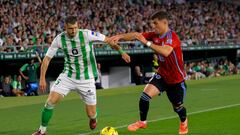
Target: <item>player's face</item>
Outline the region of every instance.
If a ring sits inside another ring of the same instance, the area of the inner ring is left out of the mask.
[[[73,24],[69,24],[69,23],[65,25],[65,28],[67,32],[68,36],[73,37],[75,37],[77,32],[78,26],[78,24],[77,23]]]
[[[167,20],[165,19],[160,20],[156,18],[156,19],[153,20],[151,25],[155,31],[156,33],[161,35],[165,33],[167,30]]]

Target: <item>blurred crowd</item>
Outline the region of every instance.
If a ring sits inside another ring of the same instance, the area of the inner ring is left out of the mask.
[[[186,64],[185,63],[185,67],[187,74],[189,80],[196,80],[204,78],[207,78],[216,77],[229,75],[238,74],[240,70],[240,63],[239,63],[236,65],[235,65],[230,61],[229,61],[226,59],[221,59],[219,60],[204,61],[194,62],[190,62]]]
[[[214,1],[207,1],[195,0],[199,2],[190,2],[187,0],[107,0],[73,0],[69,1],[61,0],[0,0],[0,52],[6,52],[37,51],[41,52],[46,51],[54,37],[64,29],[64,18],[69,15],[74,15],[78,17],[80,23],[80,27],[101,32],[102,33],[109,36],[121,33],[136,31],[140,32],[147,31],[151,31],[150,23],[148,17],[154,12],[160,9],[168,12],[171,16],[171,26],[178,34],[183,42],[182,46],[187,46],[203,44],[205,45],[224,44],[235,44],[240,42],[240,22],[239,15],[236,4],[225,3],[221,3]],[[134,45],[129,48],[140,47],[143,47],[139,45]],[[96,47],[103,47],[100,45]]]
[[[35,84],[36,89],[34,91],[31,87],[34,85],[28,83],[27,80],[23,79],[21,75],[20,74],[18,75],[8,75],[0,76],[0,97],[18,96],[38,96],[38,84]]]
[[[1,76],[0,83],[0,97],[11,96],[24,96],[25,87],[22,86],[24,86],[22,81],[22,77],[20,75],[18,76],[14,76],[12,79],[12,76],[8,75],[4,76]]]
[[[5,74],[3,77],[0,73],[0,97],[11,96],[33,96],[33,95],[37,96],[38,94],[38,69],[40,66],[42,62],[42,61],[38,53],[36,51],[36,58],[31,59],[26,63],[19,68],[18,74],[13,75]],[[37,59],[37,61],[34,60]]]

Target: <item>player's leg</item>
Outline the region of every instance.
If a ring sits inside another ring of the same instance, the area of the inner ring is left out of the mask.
[[[41,119],[41,123],[38,131],[32,134],[35,135],[45,135],[48,124],[53,114],[53,109],[54,111],[55,106],[63,97],[64,96],[54,91],[51,91],[46,102],[44,107],[42,111]]]
[[[96,128],[97,124],[97,118],[96,105],[87,105],[86,103],[86,112],[89,118],[89,126],[91,130],[92,128],[92,130]]]
[[[89,79],[91,80],[82,80],[81,82],[77,83],[77,91],[82,99],[84,101],[87,115],[89,118],[89,126],[92,130],[96,128],[97,124],[97,120],[96,103],[97,103],[96,98],[96,93],[95,80],[93,79]]]
[[[135,131],[140,128],[146,128],[147,126],[147,117],[149,109],[149,103],[151,99],[155,96],[159,95],[160,93],[160,89],[163,89],[163,82],[160,76],[161,75],[156,74],[145,87],[143,92],[142,93],[140,97],[139,103],[140,121],[138,121],[128,126],[128,130],[131,131]]]
[[[57,103],[65,96],[69,93],[71,89],[74,89],[74,85],[70,83],[72,82],[68,80],[70,79],[62,75],[61,74],[55,82],[50,91],[51,91],[46,102],[44,107],[42,111],[41,122],[41,124],[39,130],[32,135],[44,135],[46,134],[46,130],[49,122],[53,114],[53,111]]]
[[[186,108],[185,108],[183,103],[186,92],[186,86],[185,82],[181,82],[181,83],[171,86],[169,88],[167,91],[167,95],[169,99],[172,104],[174,110],[178,115],[180,119],[179,135],[180,134],[184,134],[188,133],[187,118],[187,113]]]

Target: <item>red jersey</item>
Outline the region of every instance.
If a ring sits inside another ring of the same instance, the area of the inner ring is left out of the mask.
[[[159,65],[158,72],[167,84],[175,84],[184,81],[186,77],[186,73],[184,69],[183,55],[182,52],[181,46],[181,42],[176,33],[170,30],[168,32],[160,37],[159,34],[157,34],[154,32],[143,33],[142,35],[148,40],[152,41],[155,45],[163,46],[166,45],[173,47],[173,50],[168,57],[165,57],[159,54],[157,54],[159,59]]]

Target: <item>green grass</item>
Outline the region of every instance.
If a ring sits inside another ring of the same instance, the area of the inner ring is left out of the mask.
[[[88,120],[85,112],[84,105],[77,94],[73,93],[69,95],[58,105],[54,111],[54,115],[48,127],[48,135],[77,135],[87,133],[97,135],[99,130],[106,126],[111,126],[116,127],[123,126],[122,128],[117,129],[120,135],[178,135],[178,125],[179,121],[172,109],[170,104],[165,95],[153,98],[151,102],[148,120],[154,120],[148,124],[148,128],[134,133],[128,132],[124,126],[133,122],[138,120],[138,104],[139,96],[144,87],[145,86],[130,86],[128,87],[116,88],[102,91],[98,91],[98,105],[99,113],[98,126],[96,130],[90,131],[88,124]],[[229,76],[227,77],[217,78],[194,81],[187,81],[188,86],[187,95],[185,102],[189,115],[189,135],[240,135],[240,128],[239,124],[240,118],[240,76]],[[37,97],[22,97],[0,98],[0,135],[29,135],[39,127],[41,110],[47,97],[48,96],[39,96]],[[225,107],[225,106],[232,105],[234,106]]]

